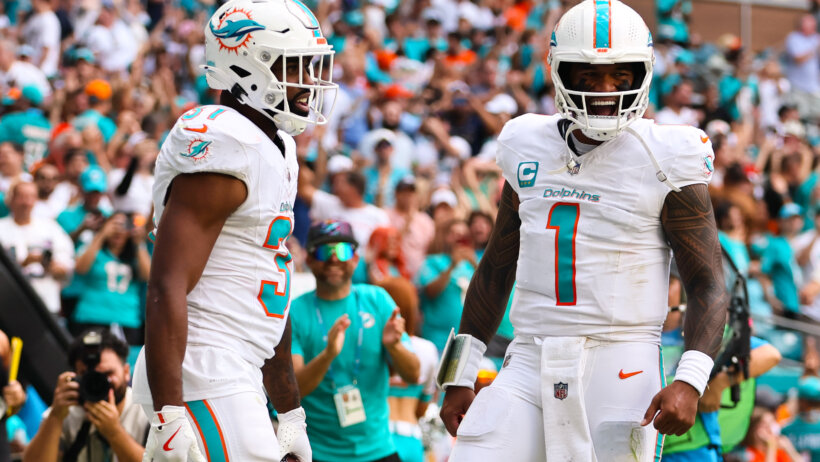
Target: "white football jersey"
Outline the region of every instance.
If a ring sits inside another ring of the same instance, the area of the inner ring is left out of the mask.
[[[669,268],[671,253],[662,228],[660,214],[670,186],[658,180],[650,157],[635,136],[625,132],[580,157],[581,167],[577,174],[553,172],[568,164],[569,155],[557,125],[562,117],[528,114],[507,122],[499,138],[498,162],[506,180],[518,194],[521,224],[516,286],[510,316],[516,335],[549,336],[588,336],[600,339],[659,342],[661,326],[666,316]],[[641,119],[630,125],[645,141],[673,185],[680,187],[697,183],[708,183],[712,174],[713,150],[705,133],[693,127],[656,125],[652,120]]]
[[[256,391],[262,386],[258,370],[266,359],[272,357],[286,324],[290,302],[292,259],[285,242],[293,230],[293,204],[296,193],[298,167],[294,139],[280,130],[285,149],[284,155],[262,130],[235,110],[224,106],[212,105],[192,109],[181,116],[164,142],[156,163],[153,197],[155,226],[159,227],[172,181],[179,174],[211,172],[233,176],[244,182],[247,188],[247,199],[226,221],[217,239],[198,283],[188,295],[188,349],[183,365],[184,393],[186,399],[194,399],[209,388],[225,387],[221,380],[206,377],[205,370],[222,369],[217,375],[238,375],[237,364],[219,364],[239,357],[257,369],[247,372],[246,376],[257,376]],[[198,359],[189,354],[193,347],[209,347],[220,353]],[[223,352],[226,359],[217,360]]]

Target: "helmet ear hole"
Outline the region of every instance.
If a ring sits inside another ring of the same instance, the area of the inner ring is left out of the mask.
[[[251,75],[251,73],[245,69],[239,66],[235,65],[231,65],[230,68],[235,74],[241,78],[244,78],[250,75]]]

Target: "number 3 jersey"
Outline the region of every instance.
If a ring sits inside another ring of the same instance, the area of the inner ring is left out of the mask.
[[[214,388],[223,393],[261,389],[261,367],[266,359],[272,357],[286,324],[290,301],[291,257],[285,243],[293,228],[292,205],[295,199],[298,170],[294,139],[279,131],[285,147],[284,155],[263,131],[235,110],[228,107],[214,105],[196,108],[184,114],[173,127],[162,147],[156,163],[153,197],[155,226],[161,228],[161,220],[174,178],[181,174],[218,173],[234,177],[246,184],[247,198],[227,219],[214,245],[199,281],[187,297],[188,315],[188,346],[183,364],[183,390],[186,400],[214,397]],[[211,192],[201,191],[206,198]],[[156,238],[162,240],[161,229]]]
[[[539,336],[587,336],[603,340],[659,342],[661,326],[666,316],[669,270],[671,254],[661,224],[661,211],[670,187],[658,179],[652,159],[634,134],[625,132],[580,157],[580,170],[574,175],[563,168],[570,159],[565,142],[558,128],[560,117],[528,114],[507,122],[500,136],[497,160],[507,181],[520,198],[520,250],[517,263],[516,284],[510,315],[516,335]],[[679,188],[696,183],[707,183],[711,179],[713,152],[708,137],[695,127],[655,125],[651,120],[640,119],[630,126],[645,142],[671,183]]]

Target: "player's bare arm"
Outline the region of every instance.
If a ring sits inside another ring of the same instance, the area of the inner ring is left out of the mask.
[[[204,269],[213,246],[226,220],[245,200],[247,193],[244,183],[236,178],[219,174],[199,173],[188,175],[180,175],[175,178],[167,194],[167,201],[158,229],[147,294],[146,317],[146,348],[147,375],[153,398],[154,409],[159,410],[165,405],[182,406],[182,362],[185,354],[187,335],[187,309],[186,296],[196,285]]]
[[[685,186],[679,193],[672,192],[667,196],[661,217],[664,230],[672,248],[687,296],[687,309],[684,327],[686,350],[695,350],[700,351],[714,358],[718,352],[726,319],[729,297],[725,284],[722,265],[722,255],[712,207],[707,188],[704,184]]]
[[[729,298],[723,275],[720,246],[711,203],[706,185],[697,184],[684,187],[680,192],[670,192],[667,196],[661,215],[662,225],[674,253],[683,284],[688,295],[687,314],[684,325],[685,349],[701,352],[713,358],[717,354],[725,322]],[[694,424],[698,407],[699,392],[694,386],[680,380],[675,380],[654,397],[641,423],[645,425],[654,420],[654,427],[664,434],[682,435]]]
[[[286,326],[279,343],[274,350],[275,356],[267,360],[262,368],[264,384],[269,397],[278,413],[284,413],[300,407],[300,396],[299,387],[294,372],[294,368],[291,353],[291,325],[289,317],[286,322]]]
[[[479,264],[468,288],[464,305],[463,314],[458,332],[470,334],[487,344],[497,330],[503,316],[516,276],[516,267],[519,251],[521,221],[518,214],[519,199],[512,187],[505,182],[499,206],[499,212],[484,255]],[[507,275],[503,278],[498,278],[500,274]]]
[[[516,275],[516,268],[519,250],[521,221],[518,212],[519,199],[512,187],[505,182],[501,198],[495,227],[493,229],[485,252],[472,279],[467,292],[459,332],[472,335],[486,344],[496,332],[501,322]],[[475,392],[469,388],[458,386],[449,386],[447,390],[440,414],[449,433],[454,436],[464,415],[475,397]],[[497,277],[503,274],[504,278]]]

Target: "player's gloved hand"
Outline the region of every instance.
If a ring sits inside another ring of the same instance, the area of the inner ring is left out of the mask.
[[[440,415],[448,432],[454,437],[463,418],[470,406],[476,395],[474,390],[466,387],[456,386],[447,386],[445,397],[441,408]]]
[[[205,462],[206,460],[199,448],[196,437],[186,415],[184,407],[166,405],[161,410],[154,413],[143,457],[143,462]]]
[[[293,456],[300,462],[312,462],[312,452],[306,430],[305,413],[304,408],[300,407],[278,415],[279,426],[277,432],[277,438],[279,442],[280,450],[280,454],[283,459],[289,455]]]
[[[698,391],[691,385],[685,382],[676,380],[663,389],[654,396],[646,412],[641,425],[645,426],[654,421],[654,427],[662,434],[673,434],[678,436],[682,435],[694,425],[697,412],[699,396]]]

